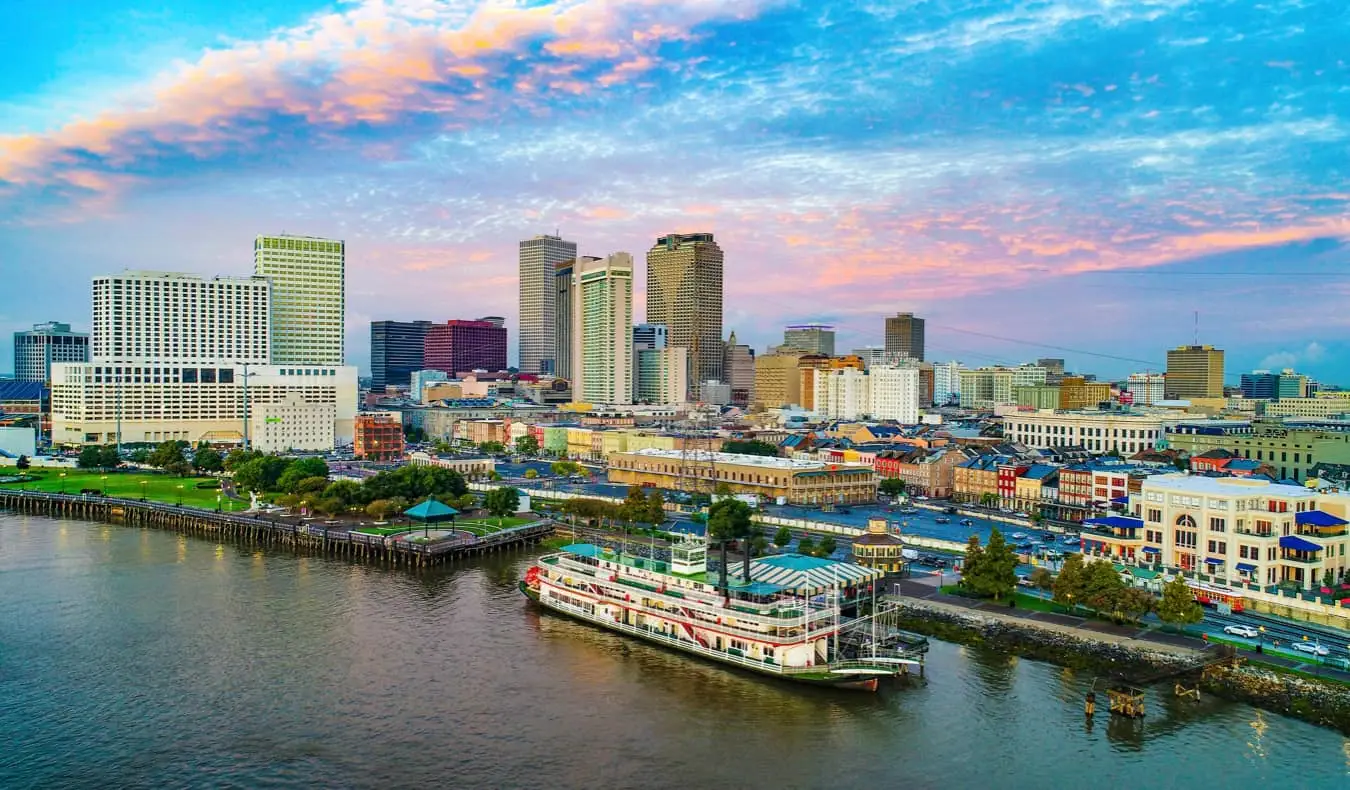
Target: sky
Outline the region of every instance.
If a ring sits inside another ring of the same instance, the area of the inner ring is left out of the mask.
[[[0,47],[0,333],[52,319],[89,327],[90,277],[131,268],[248,275],[255,234],[282,232],[346,239],[349,363],[368,366],[370,321],[507,316],[515,359],[517,241],[557,230],[591,256],[627,250],[640,259],[660,234],[712,231],[725,251],[725,327],[760,350],[780,340],[783,325],[821,320],[838,326],[840,350],[882,342],[884,316],[906,310],[927,317],[928,357],[984,365],[1064,356],[1072,369],[1113,377],[1164,367],[1166,348],[1198,340],[1227,350],[1229,380],[1252,368],[1294,367],[1326,382],[1350,384],[1349,287],[1350,19],[1341,0],[968,0],[817,2],[781,0],[532,0],[164,1],[73,0],[13,5]],[[10,345],[1,343],[0,371],[11,369]]]

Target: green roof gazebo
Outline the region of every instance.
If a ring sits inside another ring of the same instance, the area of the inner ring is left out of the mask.
[[[444,521],[454,521],[455,516],[460,512],[456,509],[442,503],[433,497],[429,498],[404,512],[405,516],[413,520],[422,522],[424,526],[424,535],[429,528],[429,524]]]

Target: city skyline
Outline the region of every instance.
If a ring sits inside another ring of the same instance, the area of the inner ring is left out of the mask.
[[[7,334],[50,319],[89,331],[88,282],[130,268],[214,275],[245,271],[250,239],[273,228],[347,242],[347,359],[367,372],[369,322],[445,314],[505,314],[516,350],[516,242],[557,231],[585,252],[641,248],[666,232],[713,232],[726,253],[724,328],[762,352],[790,322],[837,325],[840,349],[881,344],[883,317],[910,311],[927,319],[927,357],[975,366],[1065,356],[1071,369],[1115,377],[1165,367],[1167,349],[1199,342],[1226,350],[1226,385],[1252,369],[1293,367],[1332,384],[1350,380],[1341,311],[1348,195],[1337,185],[1346,164],[1345,69],[1334,44],[1346,32],[1326,3],[1275,4],[1262,13],[1210,3],[951,4],[951,12],[884,2],[851,8],[803,4],[601,3],[581,1],[530,8],[413,4],[266,2],[250,13],[182,2],[151,18],[108,5],[84,8],[79,31],[53,24],[41,8],[17,9],[16,27],[28,31],[0,84],[0,257],[7,275],[35,272],[0,297],[0,329]],[[116,42],[88,33],[99,25],[120,31]],[[14,367],[5,343],[0,371]]]

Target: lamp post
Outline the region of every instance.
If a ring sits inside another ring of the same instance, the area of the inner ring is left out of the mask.
[[[1258,653],[1264,653],[1264,635],[1266,630],[1264,624],[1258,627],[1259,634],[1258,641]]]
[[[66,472],[59,473],[61,489],[61,493],[64,495],[66,493],[65,488],[65,479],[67,476]]]
[[[140,484],[142,490],[142,494],[141,501],[144,502],[147,500],[147,489],[148,481],[142,480]]]
[[[218,493],[217,496],[217,513],[221,512],[222,508],[222,495]]]
[[[183,488],[185,487],[181,484],[177,484],[177,503],[178,507],[182,507]]]
[[[102,484],[102,496],[107,496],[107,491],[106,489],[108,476],[104,474],[101,478]]]

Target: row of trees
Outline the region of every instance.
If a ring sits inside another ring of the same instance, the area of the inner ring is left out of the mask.
[[[1072,607],[1083,606],[1118,620],[1137,620],[1154,611],[1163,622],[1178,625],[1198,622],[1203,619],[1203,611],[1184,579],[1179,574],[1163,586],[1161,597],[1127,583],[1111,562],[1102,559],[1086,562],[1081,554],[1074,553],[1067,557],[1057,576],[1052,576],[1045,568],[1038,568],[1031,576],[1032,583],[1043,589],[1051,590],[1055,601]]]
[[[319,513],[335,515],[360,511],[379,521],[406,510],[414,504],[431,496],[463,512],[476,506],[477,500],[469,491],[462,475],[453,470],[427,466],[404,466],[397,469],[381,472],[359,483],[351,480],[327,481],[326,477],[302,477],[304,472],[287,469],[279,476],[276,490],[285,490],[286,494],[276,500],[278,504],[288,507],[307,507]],[[255,460],[246,461],[239,469],[249,469]],[[282,488],[300,476],[291,489]],[[303,462],[320,459],[298,459]]]

